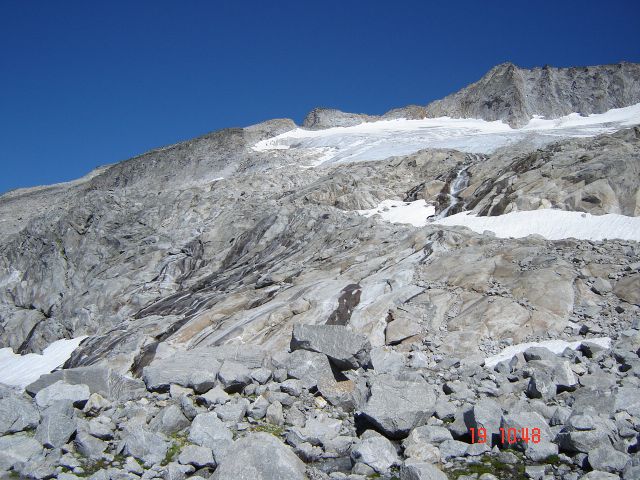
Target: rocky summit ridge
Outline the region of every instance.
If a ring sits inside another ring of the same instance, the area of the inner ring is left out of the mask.
[[[414,105],[392,110],[380,116],[348,113],[333,109],[315,109],[306,116],[303,123],[304,128],[316,129],[354,125],[359,123],[383,119],[406,118],[434,118],[438,117],[475,118],[491,121],[500,120],[515,128],[521,127],[537,116],[553,119],[573,113],[588,115],[640,103],[640,65],[626,62],[609,65],[563,68],[547,66],[530,69],[522,68],[508,62],[494,67],[478,81],[442,99],[434,101],[425,106]]]
[[[333,137],[331,147],[317,142],[320,130],[389,120],[449,117],[504,122],[518,129],[537,116],[559,120],[570,114],[602,114],[640,104],[640,65],[624,63],[594,67],[521,69],[511,64],[498,65],[472,86],[425,106],[404,107],[378,117],[317,108],[307,116],[301,130],[288,118],[216,132],[103,167],[78,180],[64,184],[17,190],[0,195],[0,384],[0,446],[0,471],[21,478],[75,480],[202,479],[497,479],[632,479],[640,477],[640,298],[640,121],[607,121],[587,129],[546,127],[544,138],[534,130],[504,142],[505,131],[473,133],[459,148],[385,147],[364,128],[356,138]],[[550,222],[549,210],[564,211],[577,222],[594,217],[616,219],[626,230],[611,227],[602,241],[569,229],[560,239],[472,230],[463,226],[465,214],[500,220],[519,212],[538,212],[540,222]],[[357,142],[371,145],[355,162],[339,149]],[[284,134],[292,135],[287,145],[269,142]],[[490,151],[478,146],[500,138]]]

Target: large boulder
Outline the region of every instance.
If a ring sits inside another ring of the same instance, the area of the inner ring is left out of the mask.
[[[166,435],[171,435],[184,429],[190,425],[189,421],[185,416],[180,408],[176,405],[170,405],[162,409],[154,418],[149,425],[151,429]]]
[[[228,479],[241,480],[303,480],[305,476],[305,465],[289,448],[274,436],[266,433],[256,432],[248,435],[234,442],[220,461],[218,467],[212,476],[210,480],[224,480]]]
[[[197,468],[208,467],[215,467],[215,461],[211,449],[196,445],[187,445],[181,452],[178,459],[180,464],[187,465],[191,465]]]
[[[493,400],[489,398],[483,398],[475,404],[471,410],[469,410],[465,416],[465,422],[468,428],[474,428],[476,432],[480,428],[486,429],[486,443],[491,447],[500,442],[500,429],[502,418],[502,408]]]
[[[452,440],[453,438],[450,432],[445,427],[433,425],[425,425],[413,429],[409,435],[402,443],[405,457],[432,463],[439,461],[440,457],[440,453],[436,446],[448,440]]]
[[[49,407],[43,412],[42,419],[36,431],[36,439],[44,446],[50,448],[59,448],[66,444],[77,429],[77,423],[74,412],[74,407],[69,403],[64,401],[60,401]]]
[[[59,381],[49,386],[44,388],[37,393],[35,397],[36,404],[41,408],[45,408],[50,406],[59,401],[65,401],[71,403],[76,406],[81,408],[85,405],[91,394],[88,386],[83,384],[69,384],[63,381]]]
[[[218,374],[218,378],[225,391],[230,393],[243,391],[241,390],[252,381],[251,372],[245,365],[231,361],[225,361],[219,370]]]
[[[558,448],[556,444],[552,443],[553,437],[551,429],[544,418],[539,413],[531,411],[513,413],[503,416],[501,426],[505,432],[504,447],[517,448],[525,453],[528,458],[534,461],[541,461],[550,456],[558,453]],[[515,429],[517,442],[514,444],[509,443],[509,438],[508,433],[510,429]],[[540,433],[540,439],[534,442],[532,439],[534,429],[539,429]],[[529,439],[523,440],[523,432],[527,432]]]
[[[8,435],[0,437],[0,471],[4,471],[17,466],[23,466],[35,458],[39,458],[43,453],[43,447],[36,439],[23,433],[12,435]]]
[[[295,446],[305,442],[314,445],[321,446],[326,444],[331,440],[339,435],[342,425],[342,421],[330,417],[325,414],[317,415],[319,416],[307,418],[304,427],[294,427],[287,433],[287,442]]]
[[[193,420],[188,437],[189,441],[200,446],[206,447],[212,450],[216,461],[223,456],[232,442],[233,436],[231,432],[218,417],[215,412],[199,413]]]
[[[8,395],[7,397],[0,399],[0,436],[10,433],[14,433],[25,430],[31,429],[36,427],[40,419],[40,415],[32,403],[24,398],[14,395]]]
[[[170,445],[169,441],[164,435],[151,431],[145,427],[131,424],[133,425],[127,425],[121,434],[122,441],[118,449],[122,454],[133,456],[148,465],[152,465],[161,462],[165,457]]]
[[[72,385],[86,385],[89,389],[91,393],[96,393],[110,400],[126,400],[140,398],[144,393],[146,389],[144,383],[140,380],[127,377],[112,369],[102,366],[90,366],[59,370],[50,374],[43,375],[36,381],[27,386],[26,390],[29,394],[34,396],[41,390],[59,381],[63,381]]]
[[[631,457],[627,454],[619,451],[609,445],[605,444],[588,452],[588,460],[591,467],[595,470],[603,471],[611,473],[622,472],[631,462]]]
[[[296,350],[288,357],[287,364],[287,373],[289,377],[301,380],[305,388],[310,389],[316,387],[321,379],[325,378],[329,379],[333,379],[333,373],[326,355],[314,352],[303,350]]]
[[[93,436],[85,426],[81,424],[81,426],[77,431],[74,440],[74,445],[78,453],[87,458],[95,461],[100,459],[107,448],[110,445],[105,441]]]
[[[586,414],[573,415],[567,420],[566,424],[557,436],[556,440],[560,448],[564,451],[571,453],[588,453],[600,447],[611,445],[611,439],[614,435],[615,425],[608,421],[597,416]]]
[[[420,376],[405,377],[384,374],[375,376],[371,380],[370,396],[358,416],[358,420],[370,423],[379,431],[392,438],[405,438],[412,429],[425,423],[435,410],[436,395],[431,386]]]
[[[376,434],[361,441],[352,446],[351,453],[351,457],[354,463],[363,463],[374,469],[377,473],[383,473],[388,472],[390,468],[399,462],[398,456],[395,447],[389,440],[382,436]]]
[[[622,300],[631,304],[640,305],[640,274],[634,274],[618,280],[613,290],[614,293]]]
[[[366,336],[355,332],[344,326],[338,325],[296,325],[294,327],[290,346],[292,351],[300,349],[325,354],[336,368],[343,370],[355,369],[369,363],[369,353],[371,346]]]
[[[221,364],[213,355],[198,351],[189,351],[178,353],[168,358],[155,360],[148,366],[144,367],[142,377],[149,391],[168,391],[171,384],[175,384],[194,389],[197,393],[203,393],[209,390],[216,384],[216,380]]]

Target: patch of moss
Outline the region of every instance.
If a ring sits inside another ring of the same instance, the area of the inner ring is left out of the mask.
[[[267,423],[262,423],[256,425],[251,428],[251,431],[258,432],[263,432],[268,433],[277,437],[280,437],[284,435],[284,427]]]
[[[507,480],[523,480],[526,478],[525,473],[525,465],[521,462],[513,465],[502,462],[495,456],[486,455],[481,458],[479,463],[471,463],[452,470],[447,473],[452,480],[457,480],[460,476],[477,474],[479,476],[486,473],[492,474],[501,479]]]
[[[97,472],[109,468],[112,464],[104,459],[102,459],[91,462],[81,465],[84,471],[81,473],[75,473],[75,475],[82,478],[86,478],[92,475]]]

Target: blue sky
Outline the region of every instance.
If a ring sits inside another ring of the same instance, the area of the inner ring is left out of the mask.
[[[99,165],[120,161],[155,147],[170,144],[224,127],[244,126],[275,117],[290,117],[299,123],[314,106],[327,106],[355,112],[378,113],[411,103],[425,104],[475,81],[494,65],[508,60],[522,66],[565,66],[640,61],[640,2],[634,1],[405,1],[196,1],[48,1],[0,0],[0,191],[75,179]]]

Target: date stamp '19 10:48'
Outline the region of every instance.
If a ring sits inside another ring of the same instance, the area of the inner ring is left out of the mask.
[[[520,428],[522,429],[511,428],[507,429],[501,428],[499,429],[501,440],[501,444],[514,444],[520,442],[538,444],[541,440],[541,432],[540,428]],[[487,432],[485,428],[470,428],[471,443],[487,443]]]

